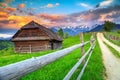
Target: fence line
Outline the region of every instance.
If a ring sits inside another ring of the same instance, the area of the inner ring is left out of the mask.
[[[17,80],[21,77],[40,68],[58,59],[68,54],[72,51],[84,45],[85,45],[91,41],[89,41],[79,44],[73,46],[59,51],[55,52],[45,55],[38,57],[33,57],[33,58],[22,61],[5,66],[1,67],[0,68],[0,80],[12,80],[10,79],[15,80]]]
[[[93,50],[95,46],[96,45],[94,45],[91,51],[90,52],[90,53],[87,60],[80,73],[77,78],[77,80],[80,80],[82,76],[87,65],[89,60],[90,60],[90,58],[92,54]]]
[[[69,80],[75,71],[79,66],[89,53],[94,49],[94,45],[91,45],[91,46],[88,50],[80,59],[74,66],[68,73],[64,78],[63,80]],[[95,42],[94,41],[94,43],[95,43]]]

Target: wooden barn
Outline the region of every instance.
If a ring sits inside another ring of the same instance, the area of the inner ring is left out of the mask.
[[[15,52],[28,53],[42,51],[52,49],[57,49],[62,47],[62,43],[63,39],[55,33],[49,29],[33,21],[31,21],[31,22],[22,27],[21,29],[17,31],[17,33],[12,37],[11,41],[14,42],[14,50]]]

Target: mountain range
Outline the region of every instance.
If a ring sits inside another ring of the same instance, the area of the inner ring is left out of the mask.
[[[103,29],[103,25],[96,25],[96,27],[94,27],[90,30],[87,32],[99,32]],[[120,28],[120,24],[115,24],[115,28],[114,26],[113,31],[115,30],[119,30]]]
[[[53,31],[56,32],[61,28],[62,28],[64,33],[69,33],[70,36],[73,36],[79,34],[81,32],[99,32],[103,29],[103,25],[99,25],[97,24],[95,25],[91,27],[90,27],[83,25],[78,26],[74,27],[70,26],[56,26],[49,28]],[[5,34],[14,35],[17,31],[17,29],[0,29],[0,34]],[[115,30],[120,29],[120,24],[116,24],[114,29],[112,30]],[[10,37],[5,38],[0,36],[0,40],[9,40],[12,38]]]
[[[99,25],[97,24],[91,27],[85,26],[83,25],[74,27],[70,26],[66,27],[52,27],[51,30],[55,32],[56,32],[61,28],[62,28],[64,33],[69,33],[70,36],[73,36],[79,34],[81,32],[99,32],[103,29],[103,25]],[[112,30],[116,30],[120,29],[120,24],[115,24],[115,28]]]

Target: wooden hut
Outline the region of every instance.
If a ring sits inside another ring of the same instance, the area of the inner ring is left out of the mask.
[[[62,43],[63,39],[51,30],[33,21],[31,21],[31,22],[22,27],[20,30],[18,30],[16,34],[12,37],[11,41],[14,42],[14,51],[17,52],[22,52],[22,53],[26,52],[28,53],[41,51],[46,50],[53,49],[57,49],[62,47]]]

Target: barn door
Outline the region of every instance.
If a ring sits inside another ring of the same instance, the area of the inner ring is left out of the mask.
[[[51,47],[52,51],[54,48],[54,44],[55,43],[51,42]]]

